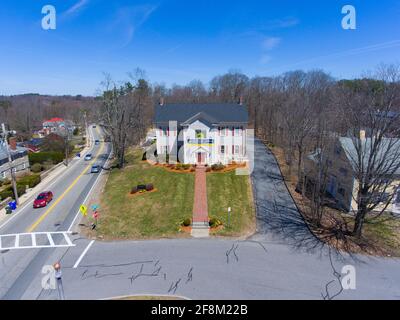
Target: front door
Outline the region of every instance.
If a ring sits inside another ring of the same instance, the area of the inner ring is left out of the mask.
[[[205,153],[199,152],[197,154],[197,163],[200,164],[204,164],[205,162]]]

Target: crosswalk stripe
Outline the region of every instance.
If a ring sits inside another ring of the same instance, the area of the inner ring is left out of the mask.
[[[26,249],[39,248],[46,248],[67,247],[76,246],[71,240],[69,236],[73,233],[69,231],[58,231],[56,232],[44,232],[28,233],[10,234],[0,235],[0,250]],[[60,235],[62,234],[66,242],[62,244],[57,244],[54,242],[53,235]],[[48,244],[38,244],[37,237],[39,235],[47,236]],[[26,237],[31,239],[31,244],[21,245],[21,237]],[[10,239],[14,244],[10,246],[6,247],[2,246],[5,244],[4,238],[8,237],[6,238],[12,238]]]
[[[50,246],[54,246],[55,245],[51,235],[50,233],[47,233],[48,240],[50,244]]]

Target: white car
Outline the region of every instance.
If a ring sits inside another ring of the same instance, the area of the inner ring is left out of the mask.
[[[92,160],[92,154],[87,154],[84,159],[85,161],[89,161]]]

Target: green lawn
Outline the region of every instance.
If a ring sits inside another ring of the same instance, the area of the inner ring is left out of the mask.
[[[255,217],[251,189],[249,176],[244,176],[236,175],[234,171],[224,173],[207,173],[207,180],[208,209],[210,218],[215,217],[223,222],[224,228],[219,229],[215,234],[220,235],[242,235],[254,231],[255,221]],[[228,227],[228,207],[231,207],[230,219]]]
[[[171,172],[162,167],[152,166],[146,162],[141,161],[141,152],[137,150],[134,152],[130,152],[127,158],[127,166],[122,170],[114,169],[110,174],[100,201],[101,213],[96,235],[108,239],[140,239],[166,237],[188,236],[189,235],[179,231],[181,222],[186,218],[192,218],[194,191],[194,173],[177,173]],[[254,223],[254,217],[248,176],[236,176],[234,172],[227,173],[207,173],[208,203],[210,217],[217,217],[226,223],[226,214],[228,206],[232,207],[231,227],[219,230],[216,234],[225,235],[236,235],[246,233],[251,230]],[[131,188],[139,184],[147,184],[152,183],[156,191],[139,195],[129,195]]]
[[[398,218],[394,218],[387,214],[383,214],[381,217],[374,219],[366,221],[364,229],[363,234],[368,240],[387,254],[398,257],[400,256],[400,222]]]
[[[101,202],[104,213],[98,225],[98,234],[112,238],[133,238],[166,237],[178,235],[180,223],[183,219],[191,217],[194,192],[194,174],[171,173],[163,168],[151,166],[146,162],[141,161],[141,153],[137,151],[127,157],[128,163],[126,168],[122,170],[114,169],[109,176]],[[131,188],[139,184],[149,184],[153,184],[156,191],[149,193],[137,195],[129,195]]]

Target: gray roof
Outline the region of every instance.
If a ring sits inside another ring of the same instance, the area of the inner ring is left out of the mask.
[[[3,143],[0,143],[0,160],[7,159],[8,159],[8,155],[6,147]],[[14,151],[10,150],[11,151],[11,155],[14,155],[20,153],[27,152],[28,149],[24,147],[17,146],[17,150]]]
[[[203,118],[212,124],[218,125],[219,124],[236,124],[234,123],[244,124],[248,124],[248,110],[246,106],[238,104],[218,103],[220,104],[172,104],[156,105],[154,121],[156,124],[167,123],[170,121],[176,121],[180,124],[184,124],[186,121],[194,119]]]
[[[381,143],[380,143],[376,158],[377,159],[373,162],[378,165],[385,159],[384,169],[385,167],[389,172],[396,169],[395,174],[400,176],[400,168],[395,168],[400,166],[400,139],[396,138],[383,138]],[[355,170],[358,163],[357,156],[357,151],[354,143],[352,138],[346,137],[340,137],[339,141],[343,149],[353,168]],[[363,151],[362,151],[364,166],[367,166],[369,157],[370,151],[372,147],[371,144],[373,140],[370,138],[366,138],[361,144]],[[382,172],[385,170],[380,170],[378,171]]]

